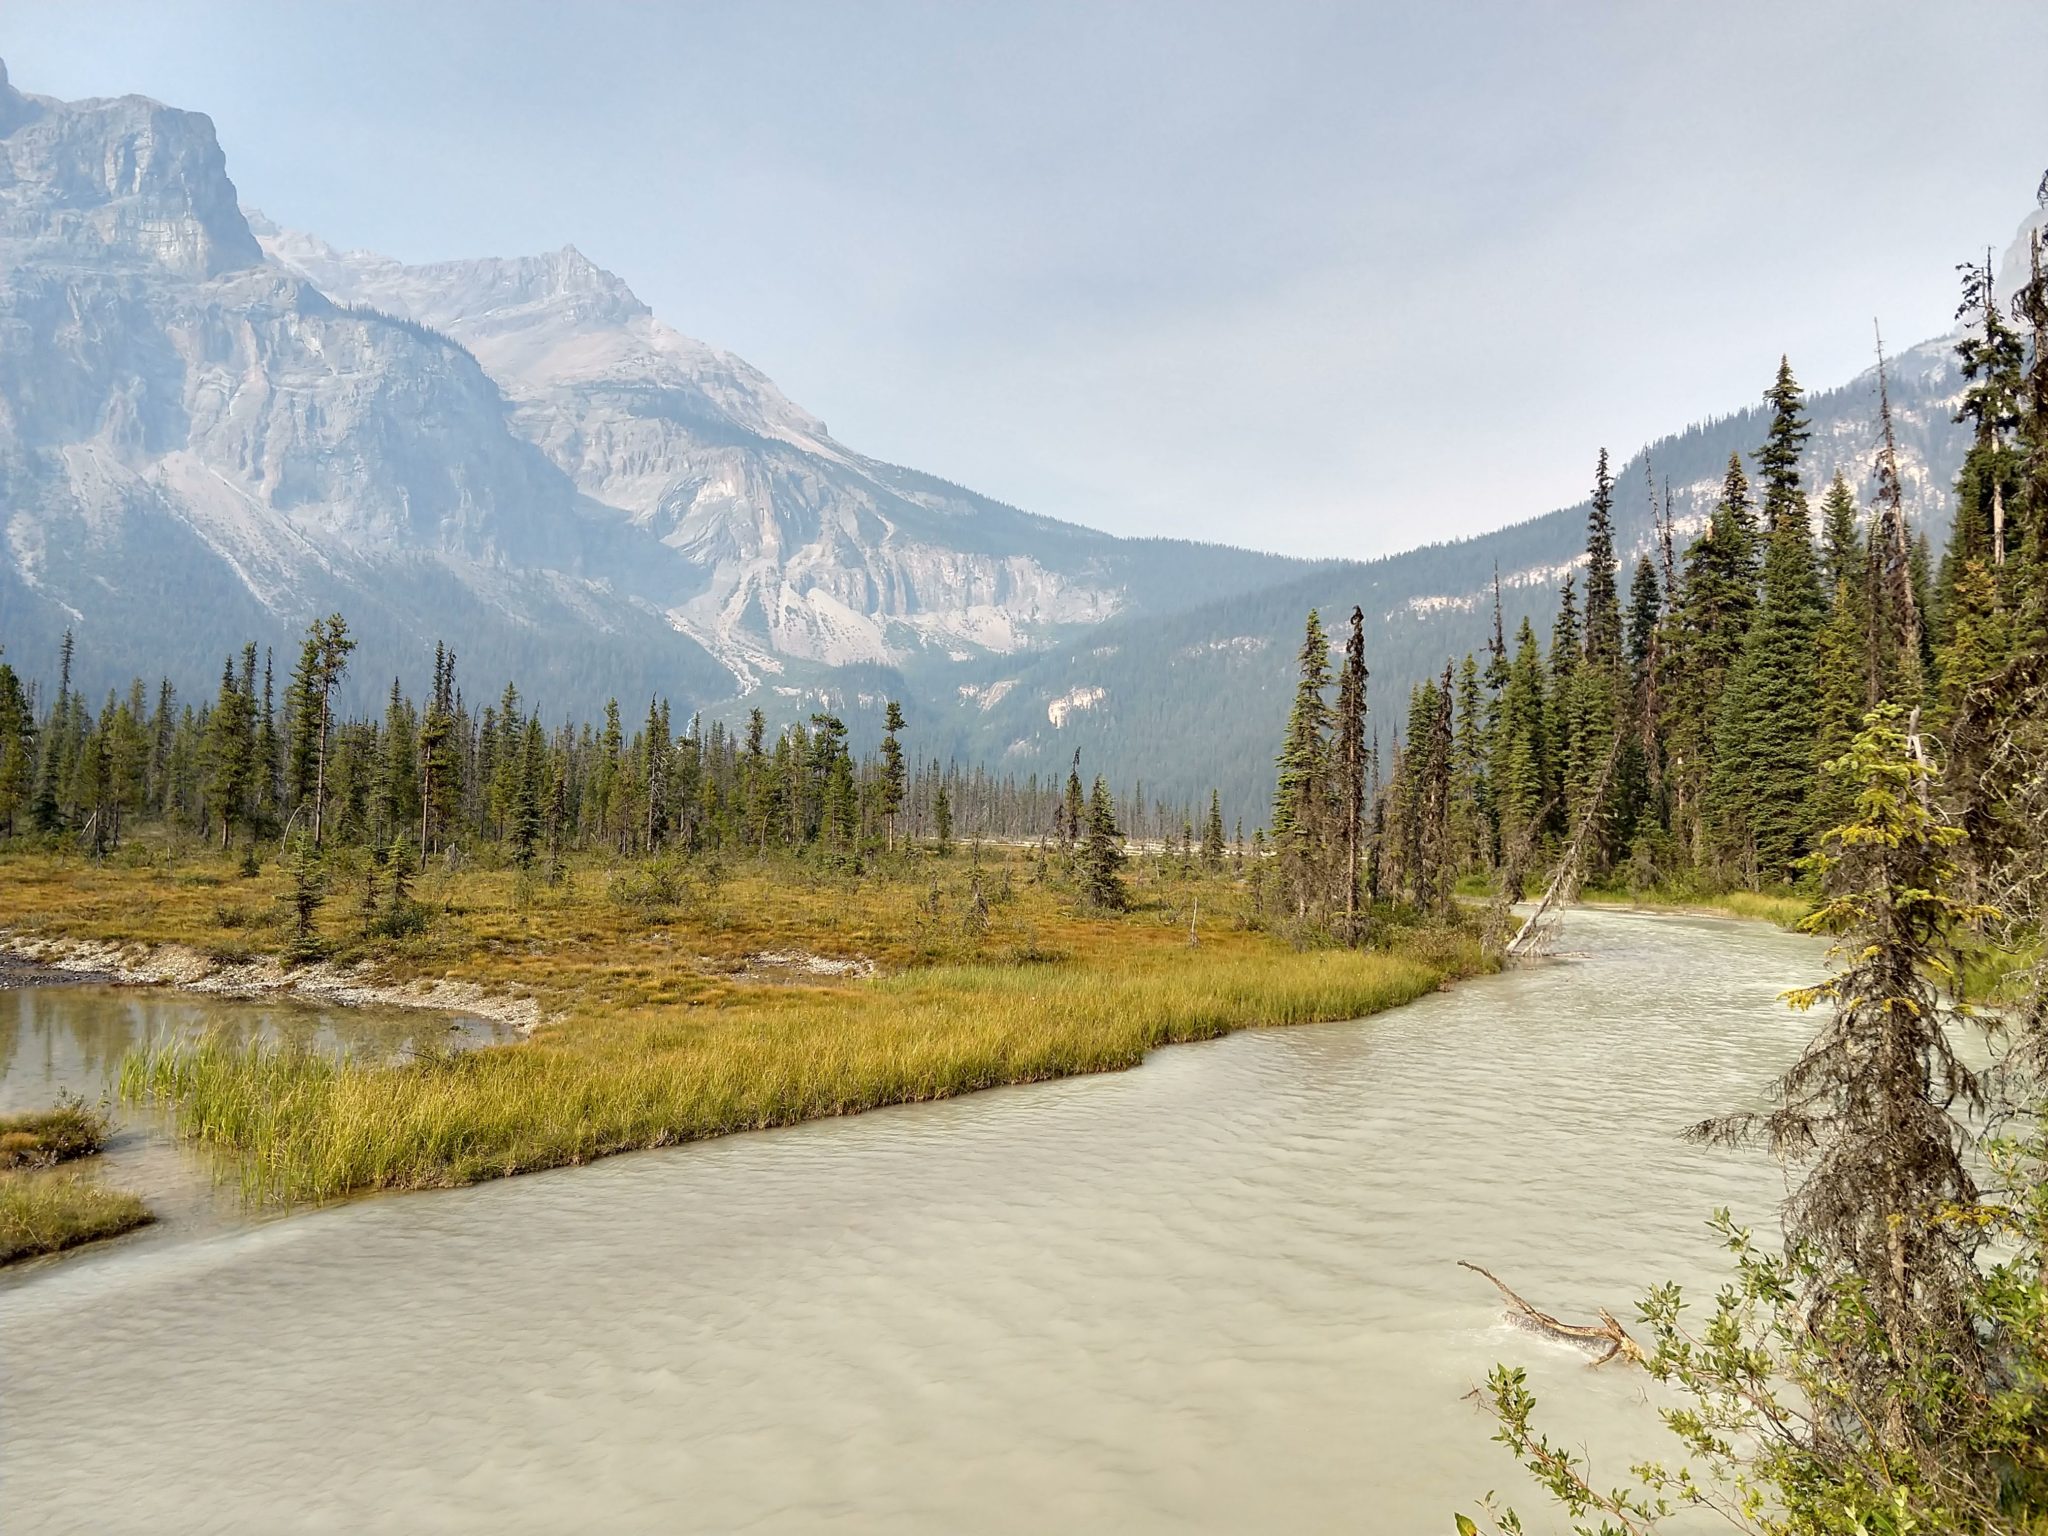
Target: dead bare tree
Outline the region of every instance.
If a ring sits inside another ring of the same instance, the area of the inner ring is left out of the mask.
[[[1623,744],[1624,736],[1616,735],[1595,788],[1572,835],[1553,867],[1544,893],[1537,906],[1503,951],[1508,958],[1526,958],[1543,952],[1551,944],[1562,921],[1563,909],[1576,899],[1584,879],[1584,847],[1599,825]]]

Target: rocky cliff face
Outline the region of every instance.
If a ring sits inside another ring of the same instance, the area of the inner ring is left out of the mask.
[[[1095,622],[1122,606],[1120,583],[1102,562],[1117,541],[1029,517],[962,491],[906,488],[896,472],[847,448],[745,361],[679,333],[656,318],[622,282],[571,247],[544,256],[406,266],[366,252],[346,252],[258,220],[264,247],[274,261],[342,301],[406,317],[447,335],[472,353],[513,404],[513,429],[543,452],[589,501],[658,539],[686,570],[664,611],[678,630],[701,641],[749,684],[789,657],[831,665],[898,662],[931,647],[968,654],[1022,650],[1071,625]]]
[[[103,265],[152,267],[187,277],[205,278],[257,264],[262,255],[240,212],[210,120],[138,97],[67,103],[22,94],[12,87],[0,62],[0,240]]]
[[[745,361],[668,328],[618,280],[571,248],[544,256],[407,266],[245,218],[208,118],[135,97],[70,103],[18,93],[0,72],[0,596],[8,597],[6,644],[39,652],[66,626],[107,666],[155,671],[163,656],[219,650],[252,631],[275,643],[326,606],[404,610],[400,665],[444,625],[463,651],[548,693],[565,656],[585,655],[579,674],[616,667],[621,689],[650,683],[697,704],[739,693],[788,668],[971,659],[1035,646],[1169,588],[1122,541],[1022,512],[850,451]],[[1252,581],[1262,561],[1189,549],[1181,562]],[[172,569],[189,601],[167,611],[155,584]]]

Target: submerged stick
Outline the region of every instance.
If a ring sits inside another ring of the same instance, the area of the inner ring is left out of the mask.
[[[1596,1368],[1619,1355],[1639,1365],[1644,1362],[1643,1351],[1610,1312],[1603,1308],[1597,1310],[1598,1325],[1582,1325],[1567,1323],[1533,1306],[1486,1268],[1460,1259],[1459,1265],[1484,1277],[1494,1285],[1506,1301],[1510,1315],[1541,1332],[1581,1345],[1606,1344],[1605,1351],[1589,1363]]]

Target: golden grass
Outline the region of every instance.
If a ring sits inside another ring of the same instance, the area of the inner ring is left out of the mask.
[[[132,1194],[103,1187],[73,1172],[18,1171],[0,1172],[0,1266],[116,1235],[147,1223],[154,1218],[144,1203]]]
[[[252,1197],[274,1200],[323,1199],[362,1189],[457,1184],[651,1147],[1015,1083],[1132,1066],[1157,1044],[1215,1037],[1236,1028],[1354,1017],[1411,1000],[1437,986],[1445,970],[1409,956],[1331,951],[1252,957],[1193,952],[1171,968],[947,966],[828,992],[791,989],[787,996],[691,1013],[613,1017],[532,1042],[386,1067],[214,1043],[185,1044],[128,1061],[123,1092],[168,1104],[182,1133],[233,1154]]]
[[[1249,893],[1229,872],[1186,872],[1141,859],[1131,869],[1136,910],[1119,916],[1083,912],[1060,879],[1041,880],[1028,852],[990,848],[979,857],[882,859],[860,877],[800,861],[578,861],[557,886],[503,868],[429,869],[413,893],[432,914],[423,934],[376,940],[359,911],[360,868],[335,870],[319,937],[339,959],[365,961],[379,981],[443,976],[537,999],[554,1018],[529,1042],[401,1065],[337,1063],[301,1053],[190,1043],[125,1065],[123,1093],[168,1105],[181,1132],[223,1152],[255,1199],[325,1199],[367,1189],[455,1184],[737,1131],[1137,1063],[1151,1047],[1247,1027],[1355,1017],[1403,1002],[1486,964],[1469,935],[1432,929],[1396,934],[1392,951],[1301,950],[1248,926]],[[14,854],[0,871],[0,928],[64,938],[176,944],[232,956],[282,953],[290,939],[280,869],[239,879],[236,859],[166,841],[138,846],[101,865],[53,854]],[[788,953],[875,962],[878,979],[821,981],[761,958]]]
[[[1590,905],[1626,906],[1650,910],[1685,912],[1710,911],[1747,919],[1766,921],[1786,930],[1794,929],[1813,909],[1812,900],[1784,890],[1757,892],[1746,891],[1706,892],[1660,890],[1638,893],[1622,889],[1588,888],[1581,892],[1581,900]]]

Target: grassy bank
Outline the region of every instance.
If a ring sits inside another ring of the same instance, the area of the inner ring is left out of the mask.
[[[1812,899],[1784,890],[1756,892],[1741,890],[1722,892],[1699,892],[1663,889],[1640,892],[1619,888],[1604,889],[1589,887],[1582,891],[1580,900],[1591,905],[1631,907],[1648,910],[1682,912],[1711,912],[1772,923],[1781,928],[1792,930],[1814,909]]]
[[[107,1117],[73,1096],[51,1108],[0,1115],[0,1169],[40,1167],[98,1153],[107,1133]]]
[[[140,1198],[122,1191],[106,1189],[73,1172],[15,1171],[0,1172],[0,1266],[120,1234],[150,1222],[151,1214]]]
[[[1193,955],[1167,968],[947,966],[824,995],[795,995],[691,1015],[610,1017],[544,1040],[387,1068],[338,1063],[306,1053],[251,1051],[200,1043],[129,1061],[123,1091],[169,1105],[183,1133],[234,1154],[252,1195],[271,1200],[321,1199],[364,1189],[457,1184],[651,1147],[1011,1084],[1132,1066],[1158,1044],[1215,1037],[1236,1028],[1355,1017],[1411,1000],[1436,987],[1447,971],[1416,958],[1376,953],[1323,952],[1262,957]]]
[[[392,1066],[198,1042],[127,1062],[121,1082],[127,1096],[167,1106],[180,1132],[218,1151],[253,1197],[275,1201],[326,1199],[370,1189],[452,1185],[737,1131],[1134,1064],[1152,1047],[1251,1027],[1356,1017],[1407,1001],[1486,964],[1472,935],[1453,929],[1402,929],[1377,950],[1302,949],[1254,927],[1246,884],[1233,874],[1149,858],[1133,862],[1131,912],[1084,911],[1067,882],[1024,850],[872,860],[859,872],[789,859],[764,862],[580,860],[554,885],[506,868],[434,868],[414,886],[423,922],[391,938],[348,900],[347,869],[338,867],[318,928],[328,957],[381,980],[446,978],[536,1000],[551,1019],[529,1042]],[[283,874],[268,864],[252,879],[209,852],[164,844],[97,865],[40,853],[11,859],[0,883],[0,926],[39,937],[121,944],[173,944],[230,958],[280,954],[291,940]]]

